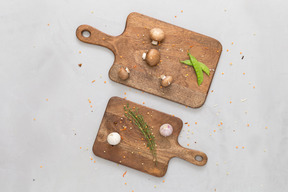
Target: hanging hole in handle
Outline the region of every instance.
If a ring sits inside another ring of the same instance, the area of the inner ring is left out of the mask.
[[[203,159],[203,157],[199,155],[196,155],[195,158],[196,161],[201,162]]]
[[[91,35],[90,31],[86,30],[83,30],[81,33],[83,37],[87,38],[91,36]]]

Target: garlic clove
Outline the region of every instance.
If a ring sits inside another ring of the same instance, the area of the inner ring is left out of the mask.
[[[168,124],[163,124],[160,128],[159,130],[161,135],[165,137],[166,137],[170,136],[173,132],[173,128],[172,125]]]
[[[121,140],[121,135],[120,137],[119,133],[115,132],[110,133],[107,137],[107,142],[111,145],[118,145],[119,144]]]

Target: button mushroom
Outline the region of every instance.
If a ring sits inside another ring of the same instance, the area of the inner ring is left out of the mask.
[[[165,35],[162,29],[158,28],[154,28],[150,30],[150,37],[152,40],[152,44],[154,45],[158,45],[158,42],[162,41],[165,37]]]
[[[143,53],[142,58],[144,60],[146,60],[147,64],[151,66],[153,66],[157,65],[160,61],[160,52],[158,50],[154,49],[150,49],[147,53]]]
[[[126,66],[125,70],[124,67],[121,67],[119,70],[118,75],[120,79],[125,80],[129,78],[129,75],[130,71]]]
[[[169,86],[172,82],[173,80],[172,76],[169,76],[161,75],[161,80],[162,78],[161,85],[165,87]]]

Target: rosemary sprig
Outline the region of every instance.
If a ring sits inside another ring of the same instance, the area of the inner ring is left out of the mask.
[[[142,115],[138,113],[138,108],[135,108],[137,109],[133,111],[130,107],[129,109],[129,105],[128,103],[125,107],[124,105],[124,111],[125,111],[124,115],[138,127],[144,136],[147,142],[147,148],[148,146],[153,156],[153,160],[157,165],[157,156],[156,151],[155,138],[151,131],[150,127],[149,126],[144,120]]]

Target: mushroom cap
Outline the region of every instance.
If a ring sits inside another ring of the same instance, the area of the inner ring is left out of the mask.
[[[158,41],[162,41],[165,37],[164,31],[162,29],[158,28],[154,28],[150,30],[150,38],[153,40]]]
[[[125,69],[123,68],[125,67],[121,67],[119,70],[118,75],[120,79],[124,80],[128,79],[129,75],[128,71]]]
[[[172,82],[173,80],[172,76],[165,76],[162,78],[161,85],[165,87],[169,86]]]
[[[153,66],[157,65],[160,61],[160,52],[158,50],[154,49],[151,49],[147,52],[146,57],[146,61],[148,65]]]

